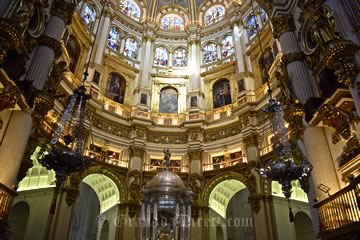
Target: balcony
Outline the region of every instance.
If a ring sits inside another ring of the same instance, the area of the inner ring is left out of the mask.
[[[166,167],[162,165],[157,166],[157,165],[148,164],[144,164],[143,169],[146,172],[157,172],[164,171]],[[170,168],[169,166],[169,171],[177,173],[187,173],[188,171],[188,166],[171,166]]]
[[[243,157],[239,157],[241,158],[228,159],[230,160],[215,163],[203,164],[203,171],[210,171],[225,168],[237,165],[237,164],[246,162],[246,159]]]
[[[351,181],[349,185],[332,195],[322,201],[315,204],[314,207],[318,210],[320,222],[320,231],[319,236],[323,239],[351,239],[352,234],[360,230],[360,176],[359,176]]]

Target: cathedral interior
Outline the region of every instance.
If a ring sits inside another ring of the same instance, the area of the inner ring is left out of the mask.
[[[333,239],[360,240],[360,2],[355,0],[44,0],[0,0],[0,240],[138,240],[294,240]]]

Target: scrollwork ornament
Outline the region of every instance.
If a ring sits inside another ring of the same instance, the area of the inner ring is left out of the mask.
[[[11,50],[16,49],[20,46],[21,40],[21,33],[11,19],[0,18],[0,64],[2,64],[6,56],[7,51]]]
[[[305,56],[305,54],[301,52],[296,52],[292,53],[284,54],[282,57],[282,62],[286,65],[287,65],[294,62],[299,61],[300,61],[304,60]]]
[[[19,95],[15,89],[16,88],[8,86],[0,90],[0,112],[6,109],[12,108],[15,107],[17,101],[20,96]]]

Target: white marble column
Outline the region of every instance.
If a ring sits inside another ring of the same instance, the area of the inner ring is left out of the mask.
[[[26,147],[31,131],[32,125],[32,121],[31,114],[27,112],[13,111],[10,118],[9,123],[6,129],[5,135],[3,136],[3,140],[0,146],[0,167],[1,165],[0,183],[1,183],[12,189],[13,187],[17,185],[17,176],[18,172]]]
[[[109,12],[105,12],[102,18],[100,27],[98,35],[99,34],[100,34],[99,39],[97,45],[94,62],[97,64],[101,64],[106,46],[110,27],[111,17],[110,19],[110,14]]]
[[[240,29],[238,25],[239,24],[234,24],[232,30],[233,28],[233,36],[234,40],[235,54],[237,65],[238,72],[241,73],[245,72],[245,67],[244,56],[244,51],[242,46],[241,39]]]
[[[169,50],[168,64],[168,66],[173,66],[173,50],[171,50],[170,52]]]
[[[219,42],[217,45],[217,58],[218,62],[220,60],[222,60],[222,55],[221,48],[222,46]]]
[[[199,70],[200,62],[198,56],[199,56],[198,51],[199,47],[198,46],[198,42],[195,40],[194,40],[190,42],[191,50],[190,48],[191,57],[190,61],[189,66],[191,73],[191,85],[190,83],[191,90],[197,90],[199,89],[199,85],[200,69]]]
[[[124,36],[121,40],[120,47],[120,52],[118,53],[122,54],[124,52],[125,44],[125,38]]]
[[[151,53],[153,42],[152,38],[151,37],[147,37],[143,39],[145,41],[143,61],[141,79],[141,86],[147,88],[151,87],[150,86],[150,71],[152,64],[151,57]]]

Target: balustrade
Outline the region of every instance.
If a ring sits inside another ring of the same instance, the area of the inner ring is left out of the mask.
[[[16,196],[16,192],[12,190],[6,186],[0,183],[0,219],[7,219],[10,211],[13,198]]]

